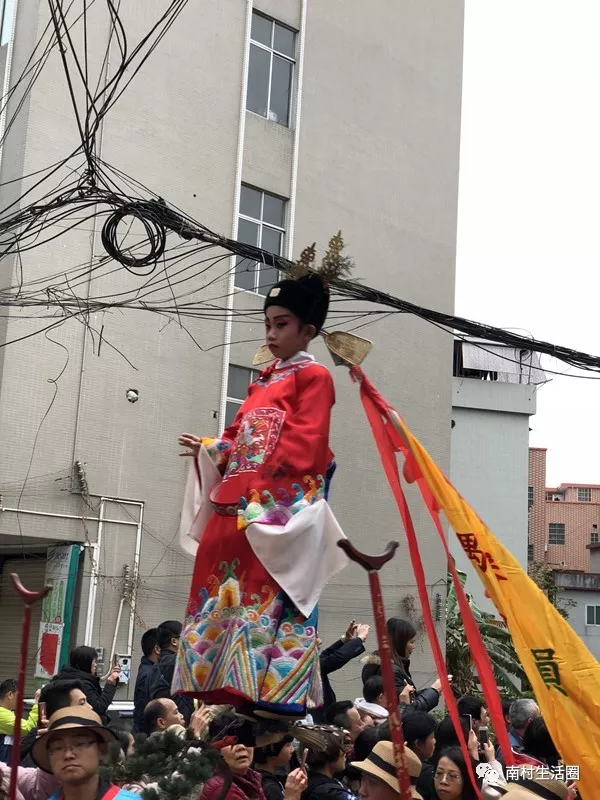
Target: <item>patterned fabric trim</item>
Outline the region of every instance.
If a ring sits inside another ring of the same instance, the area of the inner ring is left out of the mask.
[[[252,522],[284,526],[295,514],[314,503],[325,498],[326,482],[322,475],[318,475],[316,479],[308,475],[302,480],[306,487],[305,491],[298,483],[292,484],[292,497],[285,488],[276,489],[277,500],[270,491],[264,491],[260,493],[254,489],[250,490],[249,499],[242,497],[239,502],[238,521],[238,529],[243,530]]]
[[[253,593],[249,599],[241,586],[244,576],[238,579],[236,571],[241,565],[237,558],[230,563],[222,562],[219,568],[224,574],[222,579],[212,573],[197,599],[190,599],[172,686],[186,691],[207,692],[229,689],[253,702],[261,701],[265,704],[299,705],[303,709],[317,707],[323,703],[317,642],[317,609],[305,620],[287,596],[275,586],[265,585],[259,593]]]
[[[273,369],[272,371],[266,370],[260,373],[255,383],[260,386],[276,383],[305,368],[315,365],[316,361],[312,360],[296,364],[294,364],[282,370]]]
[[[228,456],[228,452],[231,447],[231,442],[214,438],[201,438],[201,442],[213,462],[218,468],[222,468],[227,464]]]
[[[273,453],[278,441],[285,417],[285,412],[276,408],[256,408],[249,411],[244,415],[235,441],[229,453],[228,462],[223,480],[226,481],[235,476],[244,473],[257,472],[260,468]]]

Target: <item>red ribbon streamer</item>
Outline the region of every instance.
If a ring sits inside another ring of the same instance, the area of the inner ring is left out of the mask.
[[[411,482],[416,480],[445,550],[465,628],[465,632],[480,679],[482,688],[501,747],[508,756],[507,763],[513,760],[504,720],[501,703],[489,658],[467,599],[457,574],[440,521],[434,497],[419,471],[414,458],[390,422],[388,415],[393,409],[379,394],[360,369],[354,369],[353,374],[361,383],[361,399],[371,426],[387,479],[394,495],[406,533],[411,561],[416,580],[425,626],[431,645],[445,700],[457,734],[471,780],[479,798],[481,798],[472,768],[471,761],[461,728],[457,705],[447,677],[445,663],[433,621],[418,542],[412,520],[401,485],[395,452],[401,451],[405,458],[404,477]]]
[[[399,783],[401,800],[409,800],[412,796],[410,778],[407,767],[407,762],[404,757],[405,742],[399,714],[398,699],[392,668],[391,653],[388,636],[383,601],[378,573],[374,570],[369,570],[368,574],[379,650],[381,658],[381,668],[387,707],[389,712],[390,733],[393,747],[397,778]]]
[[[492,665],[456,569],[440,519],[438,506],[432,491],[420,471],[414,457],[394,427],[388,423],[385,427],[389,446],[393,450],[402,452],[405,458],[404,475],[407,482],[416,482],[442,542],[446,555],[464,625],[466,637],[471,649],[471,654],[481,682],[482,689],[499,743],[505,756],[505,766],[511,766],[515,763],[506,728],[501,700],[498,692]],[[360,370],[361,388],[361,397],[367,397],[378,413],[388,419],[389,410],[396,412],[377,391]]]

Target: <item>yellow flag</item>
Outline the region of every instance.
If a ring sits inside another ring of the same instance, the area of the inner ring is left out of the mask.
[[[510,553],[495,537],[447,479],[420,443],[410,432],[403,421],[394,416],[393,423],[399,426],[420,471],[441,510],[454,530],[466,555],[474,565],[489,595],[508,627],[521,663],[533,688],[543,716],[553,740],[567,766],[579,768],[579,786],[584,799],[600,797],[597,780],[600,773],[600,664],[585,646],[579,637]],[[567,777],[576,778],[575,769]]]

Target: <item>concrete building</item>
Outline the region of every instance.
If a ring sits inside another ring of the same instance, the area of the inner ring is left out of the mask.
[[[225,0],[188,5],[103,124],[100,156],[214,230],[294,256],[315,240],[322,252],[330,236],[341,229],[364,283],[449,314],[453,311],[460,120],[463,22],[463,1],[409,3],[379,0],[367,9],[360,0]],[[112,650],[133,657],[133,678],[142,630],[167,618],[183,618],[193,563],[177,547],[177,528],[188,462],[178,458],[177,435],[186,430],[215,436],[246,391],[253,355],[262,338],[261,299],[275,276],[253,265],[231,263],[184,284],[187,297],[247,312],[245,317],[185,320],[201,351],[179,325],[145,313],[92,314],[90,331],[73,319],[49,333],[0,348],[0,542],[3,643],[0,654],[0,677],[16,674],[19,622],[6,574],[16,569],[32,587],[42,585],[46,573],[65,582],[62,608],[73,611],[69,633],[61,609],[45,608],[46,638],[38,642],[39,608],[29,649],[51,667],[57,650],[82,642],[104,649],[105,670]],[[361,550],[377,552],[393,537],[403,542],[394,563],[382,575],[388,614],[402,614],[417,594],[397,511],[388,491],[356,389],[343,369],[334,371],[338,397],[333,426],[333,445],[339,467],[332,487],[331,504],[345,531]],[[451,336],[421,321],[400,314],[363,329],[375,344],[365,368],[445,470],[450,466]],[[0,206],[5,209],[30,183],[23,178],[61,159],[77,145],[77,131],[57,47],[26,96],[16,91],[7,112],[23,101],[2,149]],[[29,253],[0,261],[1,286],[18,284],[21,268],[27,281],[47,279],[103,252],[97,231],[91,223]],[[351,617],[371,622],[371,608],[365,573],[349,567],[326,591],[321,604],[321,633],[325,642],[339,637]],[[2,40],[9,85],[19,77],[48,18],[48,6],[38,0],[18,0]],[[446,564],[419,501],[413,503],[430,587],[445,582]],[[120,8],[130,42],[136,42],[166,6],[165,0],[131,0]],[[110,22],[103,3],[89,7],[89,64],[101,75]],[[119,268],[78,291],[104,295],[131,290],[140,279]],[[0,342],[11,342],[43,326],[15,308],[0,319]],[[430,649],[422,645],[413,659],[417,685],[435,678]],[[358,664],[342,676],[344,697],[357,691]],[[67,543],[82,547],[74,571],[64,552],[48,548]],[[105,344],[97,351],[101,328],[105,341],[122,351],[129,361]],[[326,349],[317,343],[314,354],[327,361]],[[118,697],[132,697],[132,689],[120,688]]]
[[[553,569],[590,573],[590,545],[600,544],[600,485],[564,483],[557,487],[547,487],[546,482],[546,450],[542,448],[530,448],[529,477],[530,494],[533,498],[530,525],[530,559],[539,563],[545,563]]]
[[[521,355],[513,349],[471,339],[455,342],[453,378],[451,459],[450,478],[452,482],[490,529],[526,569],[527,561],[528,487],[527,478],[530,417],[536,413],[536,388],[546,380],[536,354]],[[482,610],[496,613],[493,603],[485,597],[485,591],[475,569],[464,553],[455,537],[451,534],[451,549],[459,569],[467,573],[466,587]]]
[[[596,658],[600,658],[600,545],[587,546],[597,555],[597,562],[593,567],[593,572],[584,573],[555,571],[555,584],[562,589],[559,596],[560,602],[563,606],[567,603],[568,621],[590,651]]]
[[[554,573],[555,585],[561,588],[559,603],[567,609],[569,622],[593,654],[600,658],[600,485],[564,483],[557,487],[547,487],[546,482],[546,448],[531,448],[529,462],[529,491],[533,501],[530,520],[530,542],[529,551],[530,561],[547,565]]]

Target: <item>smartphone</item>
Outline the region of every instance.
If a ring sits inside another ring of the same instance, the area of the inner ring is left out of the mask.
[[[465,738],[468,738],[469,734],[472,729],[472,715],[467,714],[463,714],[460,716],[461,724]]]
[[[301,770],[305,772],[306,770],[306,764],[308,753],[308,748],[305,748],[303,752],[300,767]]]
[[[486,727],[480,727],[479,732],[479,741],[480,745],[489,744],[489,737],[488,728]]]

